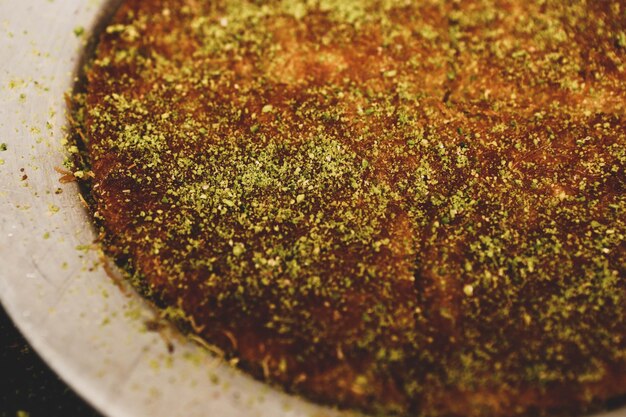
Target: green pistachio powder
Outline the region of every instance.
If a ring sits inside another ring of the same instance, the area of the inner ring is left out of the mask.
[[[439,112],[411,82],[429,57],[394,61],[378,81],[394,95],[348,79],[302,86],[309,100],[261,103],[252,115],[246,101],[256,91],[267,91],[272,80],[259,76],[235,91],[234,70],[210,62],[248,58],[269,63],[280,50],[262,22],[275,14],[304,20],[311,9],[325,11],[337,27],[329,31],[337,43],[350,43],[353,30],[374,25],[381,29],[381,47],[390,51],[406,37],[416,36],[447,52],[427,63],[443,69],[451,86],[468,65],[450,51],[471,57],[499,56],[508,68],[511,83],[524,81],[535,89],[548,84],[567,95],[581,93],[580,58],[561,21],[564,14],[581,26],[586,12],[579,1],[540,15],[529,30],[529,20],[520,20],[518,30],[528,34],[533,50],[467,33],[471,28],[497,20],[502,13],[486,2],[473,13],[452,12],[447,33],[425,24],[415,35],[392,23],[387,12],[405,1],[286,1],[270,6],[244,1],[227,1],[223,23],[194,13],[187,5],[180,12],[192,21],[188,29],[200,42],[191,59],[141,53],[137,45],[149,17],[141,14],[107,28],[107,34],[120,36],[118,48],[92,61],[93,70],[134,65],[139,77],[156,86],[137,98],[123,92],[134,88],[134,77],[114,78],[112,92],[94,106],[79,106],[75,116],[87,137],[103,138],[89,145],[93,164],[112,151],[128,164],[109,175],[129,181],[127,204],[139,186],[155,203],[134,213],[134,231],[118,241],[161,256],[161,266],[171,281],[184,286],[188,271],[211,271],[220,263],[220,272],[205,275],[205,288],[220,288],[219,298],[238,299],[245,315],[248,300],[270,296],[276,313],[264,325],[286,335],[297,325],[314,341],[323,329],[306,329],[310,313],[299,308],[299,300],[312,294],[323,300],[342,300],[353,287],[375,282],[381,292],[381,305],[368,305],[361,318],[368,324],[348,340],[364,349],[376,349],[380,369],[418,351],[421,363],[440,363],[444,375],[428,378],[413,370],[404,387],[408,394],[423,392],[425,384],[472,388],[483,384],[516,387],[521,381],[544,387],[551,383],[600,381],[607,375],[607,364],[624,364],[626,196],[623,192],[626,158],[623,106],[619,117],[563,101],[542,105],[531,115],[507,111],[514,98],[489,98],[485,91],[475,100],[504,115],[484,129],[468,118],[429,126],[425,117]],[[415,260],[415,267],[405,279],[419,283],[423,273],[442,290],[456,293],[453,304],[429,311],[422,298],[404,301],[419,325],[390,323],[392,304],[384,299],[393,292],[388,270],[371,259],[392,247],[394,237],[387,228],[401,209],[415,233],[405,255]],[[623,79],[624,31],[597,33],[616,46],[610,57]],[[453,353],[442,355],[433,341],[445,321],[458,329],[445,335]],[[373,255],[353,264],[337,256],[338,249],[367,248]],[[594,86],[624,93],[620,78],[603,78],[599,70]],[[185,32],[177,29],[163,35],[163,44],[176,47]],[[395,329],[403,330],[398,344],[381,337]],[[194,257],[194,253],[211,244],[213,257]],[[443,106],[451,111],[464,104],[453,96]],[[72,165],[80,179],[89,167]],[[622,20],[624,13],[617,3],[613,10]],[[227,100],[218,100],[225,90],[232,93]],[[202,100],[201,115],[193,100]],[[546,59],[531,61],[533,52]],[[84,95],[78,94],[76,102],[84,105]],[[498,155],[487,162],[480,155]]]

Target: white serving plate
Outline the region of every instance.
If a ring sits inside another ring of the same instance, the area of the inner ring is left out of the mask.
[[[104,270],[99,252],[90,248],[96,237],[88,216],[80,201],[77,184],[62,185],[54,168],[62,165],[64,157],[62,142],[66,123],[64,94],[71,90],[87,37],[93,32],[111,5],[105,0],[0,0],[0,143],[8,143],[8,149],[0,154],[0,294],[0,301],[33,347],[64,380],[104,415],[111,417],[249,417],[344,417],[355,414],[318,406],[268,387],[220,362],[200,347],[180,337],[173,337],[174,352],[170,354],[161,334],[146,331],[144,322],[154,317],[153,310],[134,293],[123,293]],[[602,415],[606,417],[626,417],[625,409]],[[79,37],[74,31],[83,27],[86,33]]]

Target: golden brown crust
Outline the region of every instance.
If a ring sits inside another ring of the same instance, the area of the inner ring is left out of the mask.
[[[170,315],[182,313],[196,332],[238,358],[248,371],[318,400],[366,409],[452,416],[498,416],[584,410],[626,392],[626,181],[625,84],[626,12],[619,3],[538,1],[372,1],[267,2],[172,0],[127,0],[103,35],[90,71],[82,111],[94,181],[92,195],[112,253],[134,270],[140,282]]]

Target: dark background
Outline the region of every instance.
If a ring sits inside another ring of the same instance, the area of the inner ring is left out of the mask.
[[[0,304],[0,417],[103,417],[80,398],[50,370],[26,342]]]

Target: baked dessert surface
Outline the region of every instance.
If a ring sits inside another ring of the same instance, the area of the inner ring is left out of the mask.
[[[586,411],[626,392],[626,162],[625,95],[626,7],[617,2],[515,1],[264,1],[127,0],[102,35],[78,109],[94,176],[92,191],[95,214],[106,235],[107,250],[134,272],[135,281],[164,308],[164,314],[181,318],[197,333],[235,358],[250,373],[318,401],[367,410],[430,416],[502,416]]]

